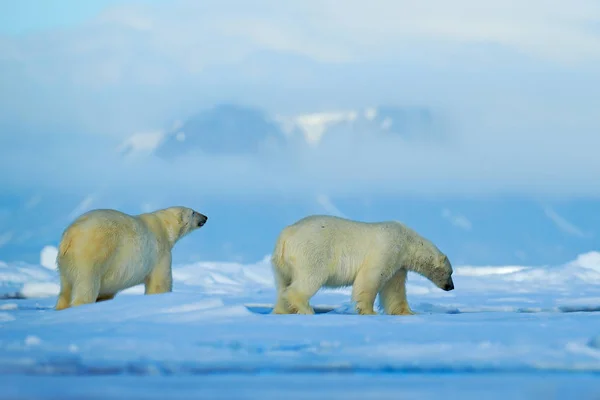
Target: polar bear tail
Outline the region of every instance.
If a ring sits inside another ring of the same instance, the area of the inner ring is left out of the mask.
[[[279,236],[276,242],[276,245],[273,253],[271,257],[271,261],[274,267],[281,270],[285,267],[285,249],[286,245],[287,233],[285,229],[284,229]]]
[[[277,287],[280,289],[287,287],[291,282],[291,276],[292,274],[291,267],[286,256],[286,245],[290,236],[289,228],[285,228],[280,234],[277,240],[271,259],[273,272]]]
[[[59,245],[56,261],[59,270],[61,269],[61,265],[65,263],[64,261],[69,255],[72,243],[72,237],[69,231],[66,231],[63,235]]]

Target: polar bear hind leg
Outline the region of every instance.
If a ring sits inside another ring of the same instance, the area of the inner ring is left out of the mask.
[[[319,288],[314,289],[312,288],[307,288],[306,282],[300,281],[300,283],[296,282],[292,283],[284,292],[282,295],[283,300],[286,305],[287,311],[292,314],[304,314],[308,315],[315,313],[309,303],[310,298],[317,292]]]
[[[55,306],[55,310],[62,310],[70,307],[72,292],[72,285],[66,278],[61,275],[60,278],[60,291],[57,302]]]
[[[291,284],[291,279],[283,274],[278,268],[273,268],[274,278],[277,291],[277,300],[272,312],[274,314],[286,314],[291,313],[289,309],[283,295],[286,290]]]
[[[85,304],[95,303],[99,295],[101,282],[101,278],[94,273],[92,268],[86,269],[82,268],[76,277],[73,286],[73,293],[71,305],[73,307]]]
[[[283,300],[286,304],[289,312],[296,314],[314,314],[314,309],[310,306],[309,301],[325,283],[328,277],[324,276],[320,276],[314,273],[297,273],[294,277],[291,284],[285,289],[282,295]]]

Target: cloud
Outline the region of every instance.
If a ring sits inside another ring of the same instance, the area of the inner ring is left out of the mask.
[[[8,192],[68,193],[84,196],[101,191],[103,195],[130,199],[139,204],[166,195],[196,197],[234,196],[257,197],[285,195],[304,196],[308,193],[326,193],[331,197],[356,196],[368,193],[373,196],[484,197],[504,195],[581,197],[600,196],[600,190],[593,180],[595,173],[600,174],[600,160],[594,150],[600,146],[600,138],[579,130],[567,138],[551,116],[544,116],[543,121],[532,121],[534,113],[529,111],[526,116],[516,112],[509,118],[498,118],[492,127],[474,114],[462,132],[450,131],[443,140],[431,142],[409,141],[398,135],[337,135],[334,140],[326,140],[315,147],[290,141],[254,154],[190,154],[169,162],[153,156],[126,158],[115,150],[120,142],[66,141],[57,140],[36,152],[35,140],[24,146],[6,147],[0,161],[0,183]],[[521,120],[521,126],[511,130],[508,121]],[[564,152],[578,142],[582,144],[577,151]]]
[[[378,57],[387,57],[394,52],[393,47],[428,41],[471,43],[487,42],[509,47],[534,56],[562,61],[596,59],[600,50],[596,32],[589,28],[590,21],[600,14],[600,5],[587,0],[575,0],[567,4],[535,0],[525,3],[514,0],[490,0],[484,8],[475,0],[461,0],[450,3],[443,0],[432,0],[422,3],[391,0],[379,0],[367,9],[360,0],[347,1],[342,8],[336,0],[313,0],[282,2],[271,0],[254,1],[251,5],[243,0],[228,0],[202,5],[193,0],[181,0],[160,4],[143,4],[126,1],[106,9],[95,18],[70,30],[43,32],[33,41],[29,38],[23,41],[27,46],[17,53],[30,56],[32,50],[40,50],[36,42],[46,36],[45,42],[68,55],[75,53],[91,54],[107,50],[110,45],[119,46],[95,69],[110,82],[114,79],[124,79],[131,66],[159,75],[164,63],[157,69],[130,56],[126,51],[134,46],[148,54],[159,54],[181,66],[180,72],[199,72],[209,66],[238,61],[256,50],[284,51],[306,56],[322,62],[357,62]],[[77,37],[70,37],[74,30],[78,31]]]
[[[344,218],[347,218],[343,212],[332,202],[330,198],[326,195],[321,194],[317,196],[317,201],[323,208],[327,213],[336,216]]]
[[[422,196],[600,196],[600,189],[592,178],[600,173],[599,138],[600,119],[594,102],[600,75],[596,67],[600,52],[598,32],[588,28],[591,19],[600,14],[598,3],[581,0],[566,3],[491,1],[484,7],[475,1],[413,3],[408,1],[380,0],[365,10],[363,1],[351,0],[342,7],[334,0],[293,2],[229,0],[218,2],[177,1],[152,5],[126,2],[74,27],[0,38],[0,169],[0,186],[13,192],[66,193],[82,197],[101,191],[103,196],[154,204],[156,198],[172,197],[305,195],[323,192],[332,197],[365,195]],[[348,115],[375,104],[425,104],[439,120],[440,139],[410,141],[398,135],[340,134],[313,147],[290,142],[268,151],[248,155],[206,154],[184,157],[170,164],[150,154],[174,119],[183,119],[225,98],[265,106],[272,114],[305,115],[312,110],[320,118],[297,118],[319,135],[333,115]],[[124,158],[116,150],[142,149],[145,157]]]
[[[464,216],[459,214],[455,214],[445,208],[442,212],[442,217],[450,222],[454,226],[464,230],[472,230],[472,225],[471,221]]]
[[[463,74],[457,85],[494,78],[482,86],[509,84],[524,95],[519,79],[529,79],[531,71],[535,71],[537,79],[570,88],[573,80],[580,79],[588,84],[585,76],[572,71],[554,71],[559,78],[544,77],[545,69],[535,64],[546,63],[554,68],[582,66],[593,72],[600,57],[600,42],[598,32],[590,28],[590,21],[600,15],[600,6],[593,2],[582,0],[565,3],[534,0],[527,2],[491,0],[483,8],[477,0],[451,2],[432,0],[424,3],[390,0],[380,0],[366,9],[360,0],[345,2],[343,7],[333,0],[279,2],[271,0],[254,1],[232,0],[201,4],[192,0],[147,4],[125,1],[106,9],[96,17],[68,28],[42,31],[26,35],[0,37],[0,86],[6,94],[0,108],[4,115],[30,120],[32,116],[48,125],[64,127],[67,115],[73,127],[101,134],[121,135],[135,131],[160,128],[166,117],[190,106],[228,97],[243,97],[249,87],[270,88],[269,102],[259,89],[244,97],[275,105],[281,102],[273,97],[282,85],[297,96],[304,87],[304,100],[311,94],[313,104],[319,96],[310,91],[321,88],[324,93],[343,84],[368,79],[371,87],[361,91],[347,90],[343,96],[359,99],[369,90],[375,95],[385,89],[384,95],[402,98],[395,87],[403,87],[402,93],[427,93],[431,87],[450,84]],[[514,70],[521,63],[528,69],[524,77]],[[494,69],[510,69],[504,78]],[[431,74],[420,79],[413,74],[419,71]],[[453,89],[451,97],[454,101],[457,91]],[[61,102],[53,101],[60,94]],[[498,98],[484,89],[488,96]]]
[[[578,227],[557,213],[555,210],[548,206],[544,207],[544,214],[556,225],[556,227],[563,232],[570,235],[583,238],[589,236],[585,233]]]

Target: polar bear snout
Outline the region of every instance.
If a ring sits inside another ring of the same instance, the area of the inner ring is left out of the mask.
[[[193,219],[196,223],[196,226],[201,227],[207,222],[208,217],[202,214],[195,211],[193,213]]]
[[[450,291],[454,289],[454,286],[452,278],[449,278],[447,282],[442,289],[445,291]]]

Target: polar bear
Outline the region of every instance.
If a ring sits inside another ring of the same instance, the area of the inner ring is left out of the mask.
[[[362,315],[374,315],[374,302],[378,293],[385,313],[393,315],[414,315],[407,302],[405,284],[408,271],[413,271],[426,277],[438,287],[446,291],[454,290],[452,265],[446,256],[431,242],[400,222],[392,221],[370,223],[323,215],[314,215],[306,217],[283,229],[278,237],[271,259],[277,291],[277,300],[272,313],[277,314],[297,313],[302,314],[313,314],[314,310],[309,306],[309,300],[322,287],[334,288],[352,285],[352,300],[356,305],[357,312]]]
[[[129,215],[116,210],[106,209],[92,210],[80,216],[65,230],[62,236],[57,257],[57,262],[60,279],[60,292],[55,309],[60,310],[70,307],[112,299],[118,292],[141,283],[145,283],[145,295],[169,292],[172,290],[171,251],[177,241],[189,233],[203,226],[207,220],[207,216],[185,207],[171,207],[138,215]]]

